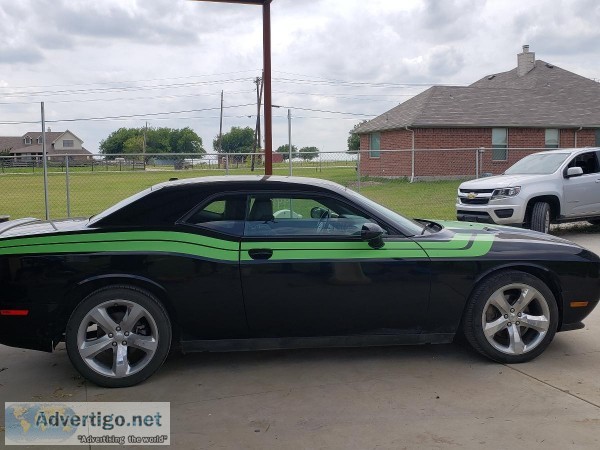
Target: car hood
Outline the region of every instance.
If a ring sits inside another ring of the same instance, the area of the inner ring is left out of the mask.
[[[481,178],[464,182],[459,187],[459,189],[491,189],[518,186],[538,181],[539,180],[546,179],[549,175],[541,175],[501,175]]]
[[[71,231],[85,229],[89,221],[87,218],[63,219],[48,221],[32,218],[24,218],[5,222],[0,224],[0,239],[12,237]]]
[[[529,241],[550,242],[557,244],[565,245],[583,248],[574,242],[552,235],[518,227],[503,226],[501,225],[454,221],[434,221],[443,226],[445,231],[456,233],[466,233],[489,234],[494,235],[499,239],[504,240],[521,241],[525,240]]]

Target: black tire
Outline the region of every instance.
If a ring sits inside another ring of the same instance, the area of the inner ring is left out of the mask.
[[[530,274],[518,271],[503,271],[484,279],[474,290],[469,300],[465,310],[462,323],[464,336],[472,347],[481,354],[497,362],[512,364],[530,361],[540,355],[548,346],[554,337],[558,324],[558,309],[554,295],[545,283]],[[519,309],[516,296],[516,289],[510,287],[522,285],[532,288],[528,290],[534,297],[518,317],[514,311]],[[549,315],[547,322],[543,324],[548,328],[543,334],[539,331],[529,327],[521,322],[532,316]],[[515,329],[519,330],[519,338],[523,342],[529,341],[531,348],[526,350],[527,343],[522,353],[512,353],[509,349],[514,340],[509,336]],[[501,291],[506,298],[511,311],[504,315],[494,305],[489,303],[494,295]],[[498,322],[498,332],[491,337],[486,337],[484,327],[493,325]],[[494,309],[499,313],[499,317],[487,319],[489,313],[495,313]],[[538,314],[542,303],[546,303],[545,314]],[[504,328],[501,321],[509,320]],[[511,295],[515,296],[514,303]],[[501,290],[507,288],[506,292]]]
[[[550,228],[551,210],[550,205],[546,202],[538,202],[533,205],[530,220],[530,229],[544,233],[548,233]]]
[[[172,337],[172,330],[169,317],[163,305],[150,293],[132,286],[120,285],[102,288],[89,295],[75,308],[67,324],[65,341],[68,355],[73,365],[82,376],[100,386],[113,388],[133,386],[143,381],[153,374],[163,363],[169,353]],[[85,357],[81,354],[94,345],[98,348],[107,347],[96,355]],[[92,316],[100,318],[97,323]],[[116,356],[117,348],[121,353]],[[105,321],[105,314],[110,319]],[[98,324],[105,323],[105,328]],[[138,314],[140,318],[136,320]]]

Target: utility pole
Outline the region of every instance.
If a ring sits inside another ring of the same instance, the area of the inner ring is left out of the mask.
[[[257,77],[254,81],[257,87],[257,117],[255,130],[254,137],[254,144],[253,153],[251,157],[251,171],[255,171],[255,160],[257,149],[261,148],[260,115],[260,108],[262,100],[263,81],[262,77]]]

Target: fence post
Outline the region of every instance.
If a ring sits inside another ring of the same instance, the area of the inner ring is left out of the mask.
[[[476,165],[475,169],[475,174],[476,178],[479,178],[479,149],[478,147],[475,151],[475,165]]]
[[[67,155],[66,154],[65,158],[66,188],[66,200],[67,214],[67,218],[71,218],[70,199],[70,187],[69,166],[69,156]]]
[[[226,175],[229,175],[229,154],[227,153],[226,152],[225,159],[226,157],[225,161]]]

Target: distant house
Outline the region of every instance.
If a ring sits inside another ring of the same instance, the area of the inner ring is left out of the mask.
[[[485,148],[480,165],[482,172],[501,173],[520,158],[539,149],[593,146],[600,146],[600,84],[594,81],[535,58],[535,53],[529,51],[529,46],[523,46],[523,52],[517,55],[517,67],[507,72],[488,75],[467,87],[447,86],[434,86],[357,128],[356,133],[360,135],[360,149],[369,151],[361,155],[361,173],[368,175],[403,176],[420,175],[439,177],[472,175],[474,151],[419,151],[425,149],[470,149]],[[397,149],[412,150],[408,152],[383,152]]]
[[[82,146],[83,141],[69,130],[57,132],[53,132],[49,129],[45,134],[47,155],[49,160],[56,159],[61,159],[64,157],[56,155],[75,155],[70,159],[91,159],[92,153]],[[0,136],[0,154],[5,154],[11,156],[17,157],[21,160],[33,160],[40,159],[42,155],[42,131],[28,132],[21,136]]]

